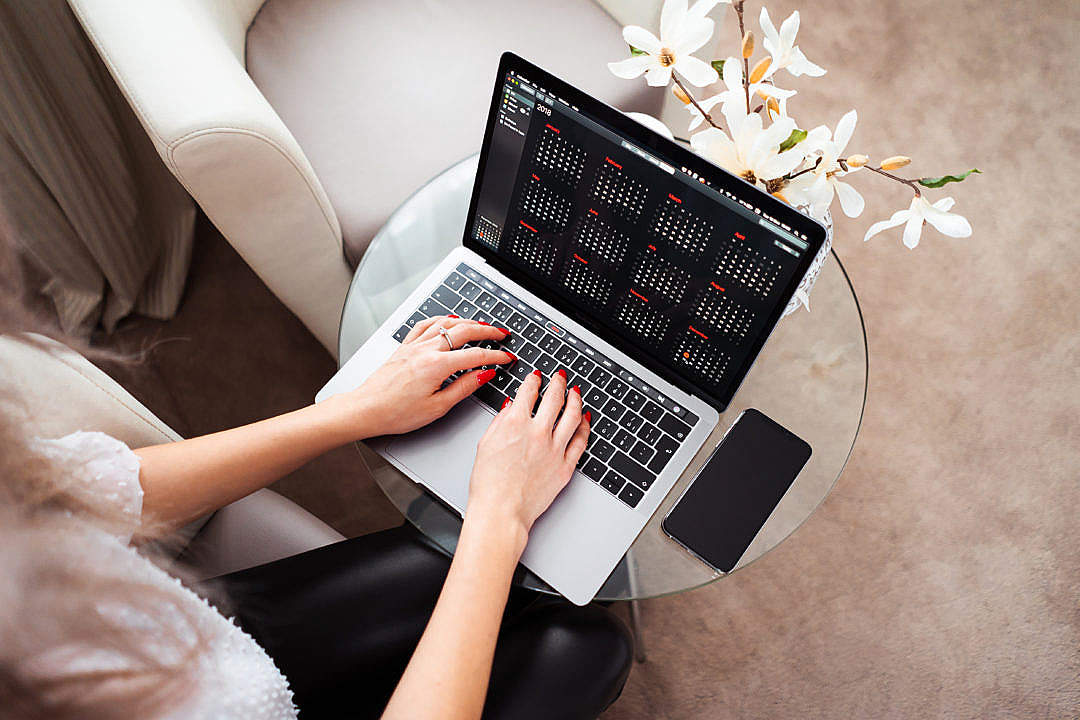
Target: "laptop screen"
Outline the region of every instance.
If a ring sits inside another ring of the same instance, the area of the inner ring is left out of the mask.
[[[724,172],[710,165],[705,174],[685,165],[689,153],[666,141],[642,142],[640,133],[623,133],[579,104],[588,101],[538,70],[516,69],[504,61],[465,237],[491,254],[544,289],[546,299],[571,310],[572,315],[623,340],[618,345],[640,359],[642,353],[723,407],[731,398],[805,270],[822,240],[770,216],[774,199],[729,176],[723,187],[711,179]]]

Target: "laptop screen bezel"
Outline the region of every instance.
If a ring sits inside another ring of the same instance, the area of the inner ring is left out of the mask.
[[[479,162],[464,231],[463,245],[480,255],[493,267],[547,302],[680,389],[699,397],[722,413],[734,396],[780,318],[784,309],[826,239],[825,227],[778,199],[672,141],[655,133],[618,110],[586,94],[511,52],[503,52],[492,95]],[[559,295],[470,236],[476,212],[505,79],[511,71],[551,91],[579,109],[582,113],[631,141],[656,152],[666,161],[696,173],[717,190],[730,192],[805,236],[808,246],[782,296],[785,302],[777,302],[765,325],[753,341],[750,350],[722,396],[716,395],[689,376],[684,376]]]

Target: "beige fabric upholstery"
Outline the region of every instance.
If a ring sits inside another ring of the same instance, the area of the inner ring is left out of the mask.
[[[446,3],[413,2],[389,3],[324,0],[269,0],[259,12],[248,34],[247,61],[251,76],[299,141],[327,191],[340,222],[349,257],[356,261],[393,209],[433,175],[480,148],[500,54],[509,48],[621,109],[657,113],[665,91],[613,77],[605,63],[628,55],[617,23],[591,0],[475,0]]]
[[[0,335],[0,397],[7,406],[2,411],[19,413],[29,434],[47,438],[60,437],[79,430],[95,430],[109,434],[133,448],[179,440],[179,436],[112,379],[79,354],[47,338],[34,336],[41,346]],[[206,577],[289,556],[338,541],[344,537],[292,502],[268,490],[261,490],[184,529],[181,534],[195,537],[189,551],[201,574]]]
[[[267,285],[335,356],[339,315],[352,273],[343,257],[338,222],[319,181],[295,139],[245,72],[243,52],[246,30],[261,3],[257,0],[155,0],[146,3],[123,0],[69,0],[70,5],[171,172],[177,177],[227,239]]]

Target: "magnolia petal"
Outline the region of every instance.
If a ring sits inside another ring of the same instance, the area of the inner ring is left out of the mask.
[[[923,219],[919,214],[913,213],[906,223],[903,234],[903,244],[910,249],[914,249],[918,245],[922,231]]]
[[[688,16],[692,18],[703,18],[718,4],[720,0],[697,0],[688,10]],[[728,4],[732,0],[723,0]]]
[[[665,87],[670,83],[672,67],[664,67],[656,64],[646,72],[645,78],[648,85],[656,87]]]
[[[949,211],[955,204],[955,200],[951,197],[945,197],[932,204],[932,207],[936,208],[942,211]]]
[[[691,83],[699,88],[715,83],[719,78],[717,71],[709,64],[695,57],[687,55],[681,55],[676,61],[674,68],[677,71]]]
[[[637,112],[627,112],[626,115],[651,130],[671,140],[674,139],[673,134],[669,128],[660,120],[650,115]]]
[[[859,216],[864,211],[865,202],[860,193],[851,185],[842,181],[838,180],[833,177],[831,181],[843,211],[848,217],[855,218]]]
[[[776,119],[770,126],[759,134],[755,144],[756,149],[762,150],[775,151],[791,134],[796,128],[796,123],[791,117],[782,117]],[[755,113],[759,117],[761,116]]]
[[[819,77],[827,73],[825,69],[809,61],[802,52],[800,48],[796,47],[791,50],[791,60],[786,67],[789,73],[797,77],[804,74],[813,77]]]
[[[844,151],[854,131],[857,121],[857,114],[856,110],[852,109],[841,118],[836,127],[836,130],[833,136],[833,141],[836,146],[835,150],[838,155]]]
[[[794,148],[768,158],[758,165],[755,169],[755,174],[760,178],[765,180],[778,178],[793,171],[803,163],[805,155]]]
[[[925,211],[925,218],[927,222],[944,235],[956,238],[969,237],[972,233],[972,229],[967,219],[959,215],[946,212],[930,205]]]
[[[750,88],[751,94],[758,93],[779,99],[786,99],[796,95],[798,91],[779,88],[772,83],[754,83]]]
[[[687,14],[687,0],[665,0],[661,10],[660,27],[660,39],[663,44],[675,45],[682,31]]]
[[[888,220],[880,221],[871,225],[864,236],[865,241],[885,230],[898,226],[906,222],[909,218],[913,216],[913,212],[909,209],[896,211]]]
[[[764,35],[763,44],[767,52],[774,57],[778,56],[779,48],[779,34],[773,24],[765,7],[762,7],[759,17],[759,21]]]
[[[796,10],[786,19],[782,23],[779,34],[779,39],[780,47],[784,49],[792,48],[800,25],[800,16],[798,11]]]
[[[706,44],[712,36],[714,29],[714,24],[712,20],[707,18],[702,20],[687,23],[680,39],[674,48],[677,57],[695,52]]]
[[[637,78],[652,66],[656,64],[655,58],[647,55],[640,55],[616,62],[608,63],[608,68],[615,76],[625,79],[630,79]]]
[[[654,35],[646,29],[639,26],[630,25],[623,28],[623,39],[627,44],[652,55],[658,55],[662,48],[660,40]]]
[[[742,93],[742,64],[740,60],[730,57],[725,60],[723,67],[723,81],[728,90],[733,92],[737,91]]]

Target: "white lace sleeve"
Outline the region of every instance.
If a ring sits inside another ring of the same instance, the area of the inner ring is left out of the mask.
[[[129,526],[133,529],[138,526],[142,512],[143,492],[139,479],[140,458],[122,442],[104,433],[79,431],[58,439],[34,439],[34,449],[48,459],[64,463],[74,475],[72,479],[76,481],[71,491],[89,506],[112,506],[131,521]],[[121,540],[130,541],[130,533]]]

